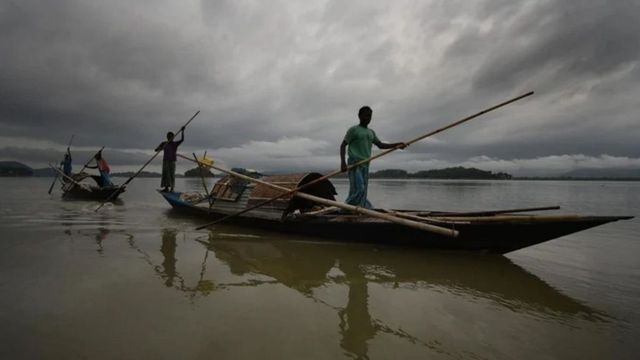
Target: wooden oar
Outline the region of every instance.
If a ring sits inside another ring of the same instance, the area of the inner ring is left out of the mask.
[[[213,225],[224,221],[232,217],[240,215],[273,202],[281,198],[289,195],[293,193],[309,187],[315,184],[347,171],[361,165],[368,163],[373,160],[388,154],[398,149],[398,146],[384,151],[367,159],[357,162],[348,166],[346,170],[338,170],[309,182],[299,187],[277,196],[233,214],[224,217],[210,223],[207,225]],[[534,92],[532,91],[486,109],[431,132],[405,142],[407,146],[448,129],[456,126],[504,106],[534,94]]]
[[[487,211],[465,212],[433,212],[417,211],[395,210],[393,211],[400,212],[409,213],[416,216],[441,217],[453,217],[460,216],[464,217],[469,216],[490,216],[494,215],[515,213],[526,212],[541,211],[556,210],[560,209],[560,206],[550,206],[546,207],[542,207],[522,208],[510,209]]]
[[[458,236],[459,232],[455,230],[401,218],[391,215],[364,208],[338,202],[318,197],[301,192],[297,192],[293,195],[308,200],[327,206],[333,206],[358,214],[362,214],[382,219],[405,226],[446,236],[453,237]],[[257,179],[214,165],[208,164],[183,156],[181,157],[191,161],[198,162],[201,166],[205,166],[251,182],[258,183],[288,193],[291,189]],[[207,224],[196,228],[200,230],[208,226]]]
[[[104,206],[104,204],[112,199],[115,195],[120,193],[122,189],[142,172],[146,166],[151,163],[160,152],[167,146],[168,142],[165,142],[145,164],[132,176],[130,177],[107,197],[94,211],[97,211]],[[199,109],[179,130],[175,133],[174,138],[178,136],[178,134],[182,133],[184,130],[190,123],[200,112]]]
[[[56,174],[52,183],[48,191],[48,194],[52,194],[51,193],[55,184],[58,179],[59,174],[56,171]],[[69,143],[67,147],[67,154],[71,155],[70,154],[70,147],[72,143],[73,139],[75,135],[73,133],[72,135],[69,142]]]
[[[82,184],[70,177],[65,174],[59,169],[55,167],[49,163],[49,165],[56,173],[60,175],[76,185],[82,187]]]
[[[81,169],[77,174],[79,174],[83,172],[87,167],[91,161],[95,158],[96,155],[102,151],[105,147],[106,146],[102,146],[95,154],[90,157]]]

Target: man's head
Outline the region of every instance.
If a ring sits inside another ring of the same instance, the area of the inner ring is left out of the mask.
[[[370,123],[372,116],[372,109],[368,106],[364,106],[359,109],[358,115],[361,124],[366,126]]]
[[[175,135],[173,132],[168,132],[166,136],[167,136],[167,140],[170,141],[172,141],[174,139]]]
[[[100,150],[99,152],[95,154],[95,159],[98,160],[102,159],[102,154]]]

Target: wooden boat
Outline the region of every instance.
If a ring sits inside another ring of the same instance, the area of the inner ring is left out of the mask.
[[[631,219],[631,216],[535,215],[504,212],[460,213],[407,210],[379,210],[401,217],[459,231],[459,236],[454,238],[401,225],[382,219],[339,212],[330,208],[321,208],[311,201],[297,197],[286,196],[265,206],[242,215],[230,218],[228,222],[242,226],[253,227],[289,233],[302,234],[330,240],[386,244],[450,250],[476,251],[503,254],[583,230],[618,220]],[[203,193],[159,192],[176,211],[198,214],[211,220],[227,216],[281,194],[282,191],[260,184],[254,184],[242,179],[227,176],[218,181],[209,195]],[[293,189],[320,177],[319,173],[307,173],[261,177],[262,181]],[[304,189],[304,193],[335,201],[336,190],[330,181],[326,180]]]
[[[72,175],[73,181],[65,178],[65,181],[62,187],[63,193],[62,197],[69,199],[77,199],[102,201],[110,198],[110,200],[116,200],[119,195],[126,190],[116,185],[100,186],[99,177],[90,175],[83,172],[81,173]],[[95,183],[95,185],[89,182],[91,178]]]

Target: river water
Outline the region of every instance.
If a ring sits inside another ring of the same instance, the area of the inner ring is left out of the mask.
[[[640,351],[640,219],[619,221],[502,256],[420,250],[356,244],[328,243],[306,238],[221,225],[210,232],[193,230],[202,220],[176,215],[155,191],[159,179],[135,179],[120,201],[94,213],[96,202],[62,201],[59,192],[47,196],[50,178],[1,178],[0,183],[5,191],[0,207],[0,359],[42,358],[47,359],[253,359],[257,358],[340,359],[440,358],[445,359],[635,359]],[[640,182],[466,181],[420,181],[374,180],[370,187],[370,200],[379,207],[463,211],[561,205],[561,212],[600,215],[640,215]],[[177,189],[200,189],[200,179],[178,179]],[[349,184],[341,179],[333,181],[342,199]]]

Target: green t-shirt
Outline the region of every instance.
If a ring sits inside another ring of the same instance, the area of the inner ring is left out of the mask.
[[[363,127],[359,125],[356,125],[349,128],[343,140],[348,144],[348,156],[351,163],[370,158],[371,154],[372,144],[379,141],[374,131],[368,128]]]

